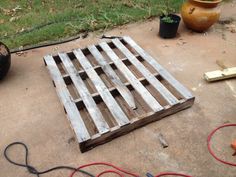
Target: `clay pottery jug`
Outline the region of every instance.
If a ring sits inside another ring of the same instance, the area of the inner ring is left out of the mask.
[[[217,5],[223,0],[188,0],[182,5],[181,14],[182,18],[186,26],[191,29],[198,32],[202,32],[207,30],[209,28],[216,22],[219,20],[220,14],[220,7]]]
[[[4,78],[8,72],[10,68],[11,62],[11,55],[9,50],[7,46],[0,42],[0,80]]]

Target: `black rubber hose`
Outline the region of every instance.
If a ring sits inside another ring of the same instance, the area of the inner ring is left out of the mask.
[[[36,168],[30,165],[29,166],[28,159],[28,147],[22,142],[14,142],[10,144],[4,149],[4,156],[8,162],[17,166],[18,166],[22,167],[27,168],[28,172],[37,176],[38,177],[40,177],[41,174],[43,174],[54,171],[55,170],[63,169],[72,170],[74,171],[75,170],[80,172],[86,175],[91,177],[95,177],[95,176],[86,171],[82,170],[76,170],[78,169],[73,167],[67,166],[57,166],[44,171],[39,172]],[[25,151],[25,164],[23,164],[15,162],[8,157],[7,152],[8,151],[10,147],[14,146],[16,145],[20,145],[24,147]]]
[[[39,48],[50,46],[55,45],[62,44],[68,42],[73,41],[80,38],[80,35],[76,36],[69,38],[63,40],[50,42],[45,44],[40,44],[34,45],[27,47],[25,47],[21,49],[13,49],[9,51],[13,54],[14,53],[16,53],[21,52],[34,49]]]

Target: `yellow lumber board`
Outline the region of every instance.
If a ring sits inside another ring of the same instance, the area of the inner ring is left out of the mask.
[[[216,81],[230,78],[236,77],[236,67],[231,67],[233,68],[228,68],[223,70],[219,70],[208,72],[205,73],[204,76],[205,79],[210,82],[212,81]]]

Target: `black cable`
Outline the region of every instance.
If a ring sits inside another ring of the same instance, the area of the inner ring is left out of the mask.
[[[30,165],[29,166],[28,159],[28,147],[22,142],[14,142],[10,144],[4,149],[4,156],[8,162],[9,162],[17,166],[23,167],[27,168],[28,172],[37,176],[38,177],[40,177],[41,174],[43,174],[54,171],[55,170],[63,169],[72,170],[74,171],[75,170],[80,172],[86,175],[91,177],[95,177],[94,175],[90,174],[90,173],[83,170],[78,169],[73,167],[67,166],[57,166],[53,168],[43,171],[39,172],[36,168]],[[15,162],[8,157],[7,152],[10,147],[14,146],[16,145],[20,145],[24,147],[25,149],[25,164],[23,164]]]
[[[23,49],[12,49],[9,51],[13,54],[14,53],[22,52],[25,51],[39,48],[46,47],[54,45],[62,44],[68,42],[75,40],[80,38],[80,35],[73,37],[58,41],[54,41],[43,44],[32,45],[32,46],[21,48]]]
[[[88,31],[83,31],[83,33],[76,36],[71,37],[67,38],[57,41],[53,41],[46,43],[33,45],[26,47],[25,47],[21,49],[17,48],[16,49],[12,49],[11,48],[10,53],[13,53],[11,54],[25,51],[39,48],[46,47],[54,45],[57,45],[73,41],[81,38],[83,39],[87,37],[88,35]]]
[[[100,39],[115,39],[116,38],[121,39],[123,37],[119,36],[107,36],[103,34]]]

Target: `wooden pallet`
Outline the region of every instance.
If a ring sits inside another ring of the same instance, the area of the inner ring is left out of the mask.
[[[111,41],[89,46],[87,48],[74,50],[68,53],[60,53],[55,56],[48,55],[44,57],[45,64],[49,71],[59,97],[65,109],[66,113],[80,145],[81,152],[84,152],[98,145],[102,144],[142,126],[189,107],[193,104],[194,98],[190,92],[172,76],[152,57],[139,46],[129,37],[125,37],[118,39],[112,39]]]

